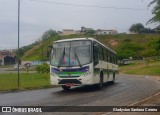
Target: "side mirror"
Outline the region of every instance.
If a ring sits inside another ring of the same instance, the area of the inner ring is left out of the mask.
[[[48,46],[47,49],[47,58],[49,58],[51,51],[53,48],[53,46]]]
[[[50,53],[51,52],[47,51],[47,58],[49,58]]]

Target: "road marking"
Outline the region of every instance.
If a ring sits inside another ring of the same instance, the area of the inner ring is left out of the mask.
[[[156,94],[144,99],[137,102],[133,103],[127,106],[132,106],[142,102],[145,101],[146,101],[158,95],[160,95],[160,92],[156,93]]]
[[[133,106],[137,104],[148,100],[156,96],[160,95],[160,92],[157,93],[149,97],[136,102],[131,104],[127,105],[127,108],[129,106]],[[115,112],[109,112],[102,114],[103,115],[108,115],[113,113]]]

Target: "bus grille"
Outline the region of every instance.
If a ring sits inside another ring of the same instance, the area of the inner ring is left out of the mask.
[[[78,84],[82,84],[81,81],[80,81],[76,79],[64,79],[58,82],[60,83],[57,84],[65,84],[69,83]]]
[[[80,76],[58,76],[61,78],[69,78],[78,77]]]

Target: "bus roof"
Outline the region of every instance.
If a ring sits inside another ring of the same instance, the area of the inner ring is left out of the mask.
[[[81,40],[89,40],[94,41],[98,43],[104,47],[108,49],[116,54],[118,54],[116,52],[111,49],[100,42],[93,38],[70,38],[72,39],[68,39],[58,40],[53,43],[63,42],[70,41],[74,41],[78,40],[76,41]]]

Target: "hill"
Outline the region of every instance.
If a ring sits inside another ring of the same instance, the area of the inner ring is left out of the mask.
[[[28,51],[24,52],[24,54],[21,58],[21,60],[26,61],[31,61],[38,60],[38,61],[42,60],[46,60],[46,56],[47,46],[51,45],[53,42],[54,41],[60,39],[60,37],[58,36],[53,36],[55,37],[51,37],[45,40],[42,40],[40,41],[36,44],[30,49]]]
[[[120,45],[122,45],[126,43],[130,45],[137,45],[131,49],[135,49],[135,47],[142,47],[139,49],[145,49],[145,45],[149,42],[155,39],[159,39],[160,37],[160,35],[156,34],[118,34],[114,35],[99,35],[97,36],[98,40],[114,50],[118,51]],[[55,40],[71,38],[86,37],[91,37],[95,38],[95,36],[77,35],[72,35],[64,36],[54,35],[46,39],[44,39],[42,40],[37,43],[24,53],[24,54],[21,58],[21,60],[31,61],[38,60],[47,60],[46,56],[47,46],[51,45]]]
[[[147,67],[144,61],[145,60],[140,60],[142,61],[135,61],[128,65],[126,65],[120,66],[120,73],[127,74],[139,75],[143,75],[150,76],[150,75],[155,76],[160,76],[160,68],[159,70],[160,66],[160,60],[151,60],[148,65]]]

